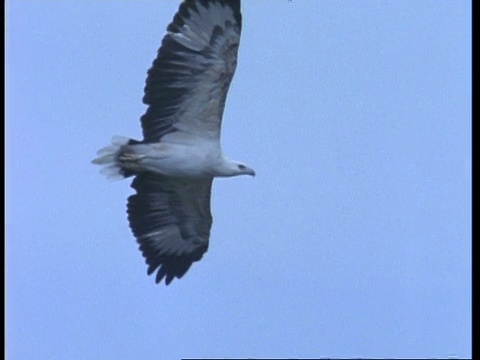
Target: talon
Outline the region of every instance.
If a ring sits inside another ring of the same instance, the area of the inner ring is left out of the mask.
[[[123,153],[119,156],[118,160],[122,162],[136,162],[146,157],[147,156],[143,154],[127,153]]]

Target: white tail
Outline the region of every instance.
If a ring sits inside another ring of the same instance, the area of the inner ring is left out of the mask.
[[[125,178],[123,169],[121,167],[118,161],[118,158],[121,148],[129,143],[130,139],[120,136],[115,136],[111,140],[112,144],[97,151],[97,158],[92,161],[92,163],[104,166],[101,170],[100,173],[104,175],[109,179],[121,179]]]

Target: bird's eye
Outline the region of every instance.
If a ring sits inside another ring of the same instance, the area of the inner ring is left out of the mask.
[[[238,168],[241,170],[245,170],[246,168],[246,166],[244,165],[240,165],[242,164],[238,165]]]

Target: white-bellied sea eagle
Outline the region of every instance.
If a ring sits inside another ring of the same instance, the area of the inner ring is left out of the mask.
[[[195,261],[199,261],[208,248],[212,217],[210,209],[211,186],[214,177],[227,177],[239,175],[255,175],[254,170],[240,162],[228,160],[222,153],[220,142],[221,122],[228,90],[236,67],[242,20],[239,0],[184,0],[173,20],[168,27],[157,56],[148,72],[143,100],[148,107],[141,119],[143,141],[116,137],[112,138],[112,145],[99,150],[93,163],[103,165],[102,173],[113,178],[134,177],[131,187],[137,192],[128,198],[127,211],[130,226],[148,266],[148,274],[156,273],[156,283],[161,282],[164,277],[167,285],[176,277],[181,278]]]

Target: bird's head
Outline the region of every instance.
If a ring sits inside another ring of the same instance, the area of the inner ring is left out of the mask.
[[[237,170],[237,174],[235,175],[249,175],[253,177],[255,177],[255,171],[251,168],[242,163],[236,162],[235,167],[236,165]]]
[[[251,168],[240,162],[236,161],[226,161],[221,165],[223,165],[221,170],[217,176],[224,177],[236,176],[241,175],[246,175],[255,176],[255,171]]]

